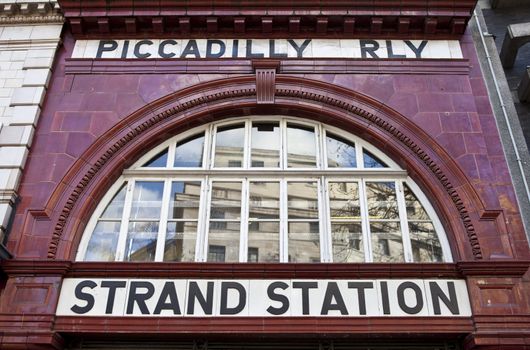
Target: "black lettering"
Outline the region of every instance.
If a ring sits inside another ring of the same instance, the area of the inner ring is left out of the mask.
[[[193,40],[189,40],[180,56],[180,58],[187,58],[187,55],[194,55],[195,58],[201,58],[200,55],[200,54],[196,41],[196,40],[191,39]]]
[[[404,58],[407,56],[403,54],[394,54],[392,45],[392,41],[390,40],[386,40],[387,50],[388,54],[388,58]]]
[[[159,46],[158,53],[161,58],[166,58],[164,59],[170,58],[172,58],[177,55],[174,52],[166,53],[165,50],[166,45],[176,45],[178,44],[177,41],[173,40],[165,40],[161,42]]]
[[[348,312],[342,296],[336,282],[329,282],[327,286],[321,311],[321,315],[328,315],[330,310],[336,310],[340,311],[341,315],[348,315]],[[335,300],[335,302],[332,301]]]
[[[297,57],[299,58],[303,58],[303,52],[311,42],[311,39],[308,39],[303,42],[301,46],[298,46],[296,42],[295,41],[290,39],[288,42],[295,50],[297,53]]]
[[[360,41],[361,58],[368,58],[367,54],[368,54],[373,58],[379,58],[379,56],[375,53],[379,48],[380,47],[378,42],[374,40],[368,40],[364,39]]]
[[[272,39],[270,40],[269,41],[269,57],[272,58],[285,58],[287,57],[287,53],[276,53],[275,50],[275,41],[276,40]]]
[[[206,53],[206,58],[219,58],[223,56],[225,54],[226,46],[224,42],[220,40],[207,40]],[[218,51],[214,53],[213,50],[213,45],[218,45]]]
[[[302,304],[303,314],[307,316],[310,312],[309,303],[309,289],[314,289],[318,288],[318,283],[316,282],[293,282],[293,288],[300,289],[302,290]]]
[[[459,309],[454,282],[448,282],[447,284],[449,292],[449,297],[445,294],[437,282],[429,282],[434,311],[436,315],[441,315],[440,300],[441,299],[454,316],[459,314]]]
[[[126,282],[124,281],[102,281],[101,286],[103,288],[107,288],[109,289],[105,313],[108,314],[112,314],[115,298],[115,296],[117,288],[125,288],[126,286]]]
[[[113,40],[101,40],[99,43],[98,49],[97,51],[96,58],[102,58],[103,51],[104,52],[111,52],[117,49],[118,45],[117,41]]]
[[[268,298],[273,301],[276,301],[282,303],[281,307],[277,308],[269,306],[266,311],[273,315],[281,315],[285,313],[289,308],[289,299],[285,295],[277,294],[275,293],[275,289],[280,289],[284,290],[288,288],[287,284],[283,282],[273,282],[268,286],[267,291]]]
[[[397,291],[398,303],[400,307],[405,313],[410,314],[417,314],[422,310],[423,306],[423,299],[421,290],[415,283],[409,282],[403,282],[398,286]],[[411,307],[406,304],[405,299],[404,293],[406,289],[411,289],[414,291],[416,299],[416,306]]]
[[[233,40],[232,54],[232,58],[237,58],[238,56],[239,44],[239,40],[235,39],[237,40]]]
[[[142,281],[130,282],[130,287],[128,300],[126,312],[128,314],[133,314],[135,302],[139,306],[140,312],[144,315],[149,314],[149,311],[145,302],[154,295],[155,288],[151,282]],[[138,293],[138,289],[146,289],[146,293]]]
[[[240,313],[244,309],[247,302],[247,295],[244,286],[239,283],[235,282],[221,282],[221,291],[220,314],[223,315],[234,315]],[[228,299],[228,290],[230,289],[238,290],[237,291],[239,295],[238,300],[238,304],[234,307],[227,307]]]
[[[265,54],[261,53],[253,53],[252,50],[252,45],[253,41],[251,39],[247,39],[246,42],[246,58],[263,58]]]
[[[141,53],[141,47],[145,45],[149,46],[153,44],[154,43],[150,40],[139,40],[141,41],[137,42],[134,48],[134,54],[136,58],[143,59],[148,58],[152,55],[149,53]]]
[[[174,282],[166,282],[162,290],[156,306],[154,310],[153,314],[160,314],[162,310],[172,310],[174,315],[181,314],[178,298]]]
[[[358,300],[359,310],[360,315],[366,315],[367,311],[366,310],[366,304],[365,289],[371,289],[374,287],[372,282],[348,282],[348,288],[353,289],[357,289]],[[388,305],[388,300],[387,303]]]
[[[388,292],[388,286],[387,282],[381,282],[380,284],[381,290],[382,304],[383,308],[383,312],[385,315],[389,315],[390,313],[389,297]]]
[[[199,303],[203,311],[206,315],[211,315],[213,311],[213,302],[214,282],[207,282],[206,299],[204,296],[198,285],[199,283],[191,281],[188,287],[188,294],[187,315],[194,315],[195,301],[196,299]]]
[[[411,41],[407,40],[404,40],[405,44],[415,53],[417,59],[418,58],[422,58],[422,52],[426,46],[428,42],[425,40],[422,41],[419,47],[415,47],[413,43]]]
[[[82,289],[87,288],[93,289],[97,287],[97,283],[90,280],[86,280],[81,282],[76,286],[74,295],[77,299],[82,300],[86,302],[85,306],[74,305],[71,309],[74,313],[79,314],[84,314],[90,311],[93,307],[95,303],[94,296],[88,293],[84,293]]]
[[[123,59],[127,58],[127,55],[129,47],[130,42],[129,40],[125,40],[124,43],[124,45],[122,49],[121,58]]]

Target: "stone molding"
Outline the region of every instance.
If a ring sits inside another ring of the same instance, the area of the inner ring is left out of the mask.
[[[9,2],[0,2],[0,25],[41,24],[60,23],[64,23],[64,17],[61,12],[59,5],[56,0],[13,0]]]

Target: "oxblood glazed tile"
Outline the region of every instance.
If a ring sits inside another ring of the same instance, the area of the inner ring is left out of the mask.
[[[406,94],[405,93],[395,92],[387,102],[388,106],[394,109],[406,117],[410,118],[418,113],[418,105],[416,95],[410,93]]]
[[[444,132],[471,132],[471,125],[467,113],[458,113],[444,112],[440,114],[440,119]]]
[[[464,141],[463,137],[461,133],[443,133],[436,138],[437,142],[454,158],[457,158],[462,155],[466,153]]]
[[[486,143],[484,139],[484,135],[481,133],[466,133],[464,134],[463,135],[464,139],[467,153],[482,154],[487,154],[487,148]]]
[[[476,110],[475,101],[475,97],[471,94],[451,94],[451,97],[452,101],[455,111],[459,112],[463,111],[470,112],[475,112]]]
[[[420,112],[451,112],[454,110],[453,107],[452,102],[448,94],[440,94],[434,93],[430,94],[424,93],[419,93],[417,96],[419,108]]]

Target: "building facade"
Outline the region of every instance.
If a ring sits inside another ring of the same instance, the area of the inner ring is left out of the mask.
[[[530,349],[530,252],[524,224],[528,217],[520,182],[525,172],[516,173],[490,98],[481,52],[476,39],[479,23],[473,16],[475,1],[306,1],[283,3],[197,0],[192,2],[63,0],[43,5],[61,21],[47,42],[47,68],[16,63],[22,53],[9,51],[13,45],[37,45],[47,26],[34,26],[27,41],[22,31],[1,27],[9,69],[20,67],[22,73],[1,72],[22,84],[6,93],[1,140],[24,134],[23,142],[3,143],[0,151],[15,157],[10,146],[24,152],[15,160],[0,159],[12,196],[4,213],[5,252],[1,267],[4,275],[0,301],[0,345],[6,349],[214,348],[383,349]],[[26,127],[16,116],[28,118],[39,112]]]

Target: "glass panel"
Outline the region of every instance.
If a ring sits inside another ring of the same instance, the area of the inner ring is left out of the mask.
[[[101,222],[100,220],[97,224],[90,238],[84,260],[87,261],[115,261],[115,255],[120,228],[120,222]]]
[[[191,182],[183,182],[180,181],[176,182],[172,182],[169,213],[169,219],[198,219],[201,188],[201,182],[197,181]]]
[[[279,219],[279,210],[280,205],[279,200],[280,184],[277,182],[250,182],[249,199],[249,220],[258,219]]]
[[[330,182],[328,188],[329,188],[330,206],[331,218],[354,219],[360,219],[360,206],[358,184],[355,182]]]
[[[244,124],[239,124],[217,128],[214,167],[241,167],[244,159],[244,143],[245,135]]]
[[[368,211],[370,219],[399,219],[399,215],[396,194],[395,182],[366,182],[367,191]]]
[[[197,221],[190,222],[188,221],[180,221],[178,222],[168,222],[164,254],[164,261],[168,261],[189,262],[194,261],[195,255],[197,228]]]
[[[155,156],[150,160],[143,165],[143,167],[167,167],[168,150],[166,148],[165,150],[161,152]]]
[[[249,223],[248,242],[248,253],[249,251],[248,260],[250,262],[279,262],[279,222],[270,222],[256,221]]]
[[[252,126],[251,138],[252,142],[252,153],[251,157],[252,167],[265,167],[278,168],[280,165],[280,130],[278,122],[264,122],[262,123],[253,123]]]
[[[288,225],[289,234],[288,235],[289,240],[288,244],[289,250],[289,262],[321,262],[320,253],[319,230],[319,222],[290,222]]]
[[[155,255],[157,238],[159,223],[157,222],[129,222],[128,232],[126,245],[125,260],[128,261],[154,261]]]
[[[238,262],[239,258],[240,222],[222,221],[211,221],[208,239],[209,248],[208,249],[208,262]],[[221,249],[223,253],[221,258]],[[215,247],[213,250],[211,246]]]
[[[318,218],[318,190],[316,182],[290,182],[288,185],[288,217],[291,219],[297,219]]]
[[[174,163],[174,167],[202,167],[203,162],[204,144],[204,133],[202,133],[176,143],[176,150]]]
[[[331,228],[333,252],[333,262],[341,263],[358,262],[365,262],[363,247],[362,236],[362,226],[360,222],[356,223],[332,223]]]
[[[370,225],[371,236],[373,255],[373,262],[404,262],[403,246],[399,222],[371,222]]]
[[[127,183],[125,183],[111,201],[107,206],[102,215],[101,218],[106,219],[117,219],[121,220],[123,212],[126,190]]]
[[[233,220],[235,219],[239,220],[241,216],[241,182],[214,182],[212,185],[212,195],[210,213],[210,219],[229,219]]]
[[[415,262],[443,262],[443,255],[441,245],[432,223],[428,222],[409,222],[409,229],[412,248],[413,258]]]
[[[288,123],[287,134],[288,167],[292,168],[309,167],[316,167],[316,154],[315,135],[314,128],[290,124]]]
[[[156,219],[160,218],[161,206],[164,183],[162,182],[144,182],[139,181],[136,182],[133,194],[133,199],[131,213],[131,219]]]
[[[417,198],[407,185],[405,184],[404,188],[405,202],[406,202],[407,218],[410,220],[430,220],[430,218]]]
[[[364,167],[367,168],[384,168],[388,166],[371,153],[365,150],[363,152]]]
[[[345,140],[339,137],[328,133],[326,138],[327,154],[328,167],[332,168],[339,167],[348,167],[353,168],[357,167],[356,160],[356,154],[355,147],[354,143]]]

